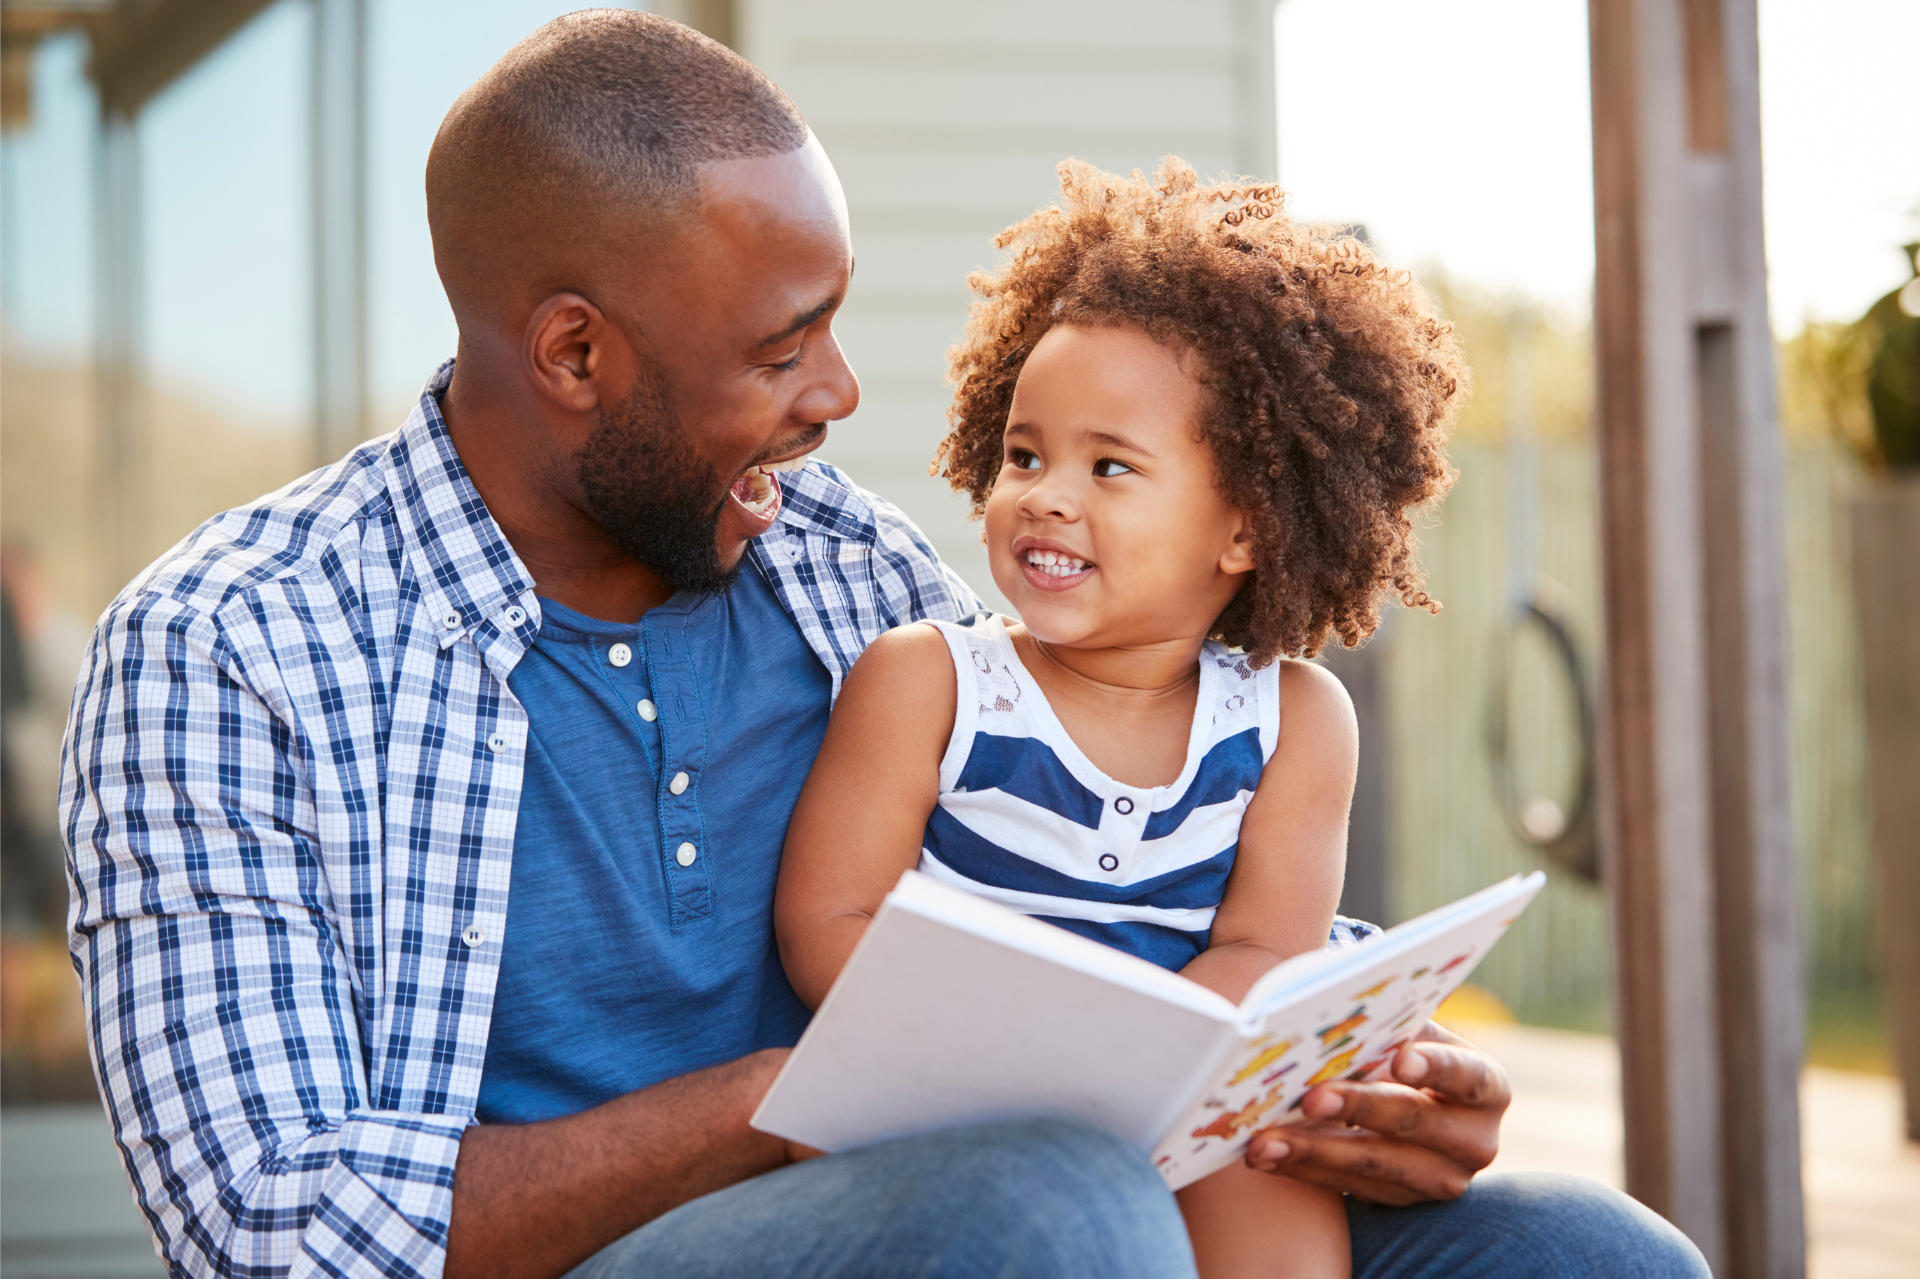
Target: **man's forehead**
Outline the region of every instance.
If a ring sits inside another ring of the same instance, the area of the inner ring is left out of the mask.
[[[784,154],[716,160],[701,165],[696,171],[704,220],[711,226],[733,221],[747,222],[761,228],[781,224],[837,229],[844,240],[848,224],[846,201],[836,172],[817,140],[810,135],[804,146]]]

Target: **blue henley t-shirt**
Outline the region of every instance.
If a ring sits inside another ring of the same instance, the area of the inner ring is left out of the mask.
[[[796,1041],[809,1016],[785,979],[772,938],[772,903],[779,859],[792,809],[824,735],[830,707],[831,678],[755,566],[748,562],[724,595],[680,593],[633,624],[600,622],[544,598],[539,635],[508,684],[529,715],[530,741],[515,838],[505,937],[477,1109],[481,1122],[529,1122],[571,1114],[671,1077]]]

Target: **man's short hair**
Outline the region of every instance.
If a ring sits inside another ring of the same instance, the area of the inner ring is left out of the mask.
[[[697,201],[697,168],[705,162],[788,153],[804,145],[809,131],[798,109],[767,76],[733,51],[684,25],[648,13],[601,8],[555,18],[518,44],[461,96],[442,125],[427,166],[428,204],[476,201],[518,221],[514,215],[560,206],[579,210],[583,196],[641,202],[660,211]]]

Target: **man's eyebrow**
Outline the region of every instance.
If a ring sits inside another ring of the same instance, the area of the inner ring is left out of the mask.
[[[811,311],[796,316],[784,329],[760,340],[756,345],[756,349],[773,345],[805,330],[838,305],[841,299],[836,296],[822,302]]]

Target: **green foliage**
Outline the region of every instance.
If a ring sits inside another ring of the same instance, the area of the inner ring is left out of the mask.
[[[1451,280],[1438,266],[1431,266],[1415,273],[1455,328],[1473,375],[1472,394],[1459,416],[1455,437],[1464,442],[1497,442],[1506,438],[1512,365],[1509,357],[1517,337],[1526,343],[1532,366],[1532,408],[1537,436],[1542,442],[1586,440],[1594,411],[1592,328],[1586,316],[1558,316],[1529,298],[1497,293]]]
[[[1777,344],[1777,375],[1780,419],[1789,439],[1802,443],[1838,442],[1862,460],[1870,460],[1874,454],[1873,430],[1866,397],[1866,378],[1872,352],[1865,335],[1857,323],[1808,320],[1798,334]]]

